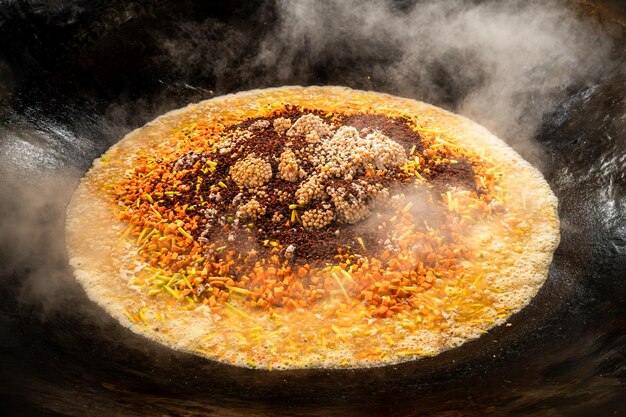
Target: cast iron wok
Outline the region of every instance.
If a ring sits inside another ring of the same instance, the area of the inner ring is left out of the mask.
[[[173,30],[169,22],[198,22],[210,17],[219,30],[237,26],[252,44],[274,16],[270,3],[164,2],[79,1],[55,6],[33,2],[8,2],[2,6],[0,25],[1,174],[0,365],[0,394],[4,415],[414,415],[562,415],[566,416],[619,415],[626,413],[626,261],[626,79],[623,65],[608,70],[605,77],[592,86],[574,88],[545,120],[535,139],[546,156],[539,161],[520,148],[520,153],[539,166],[560,201],[561,239],[546,284],[530,305],[504,325],[465,345],[432,358],[385,367],[359,370],[310,370],[275,372],[235,368],[167,349],[124,329],[87,298],[69,270],[63,240],[64,210],[79,177],[90,167],[91,162],[126,133],[168,110],[215,95],[261,87],[254,80],[263,75],[267,86],[286,84],[339,84],[387,92],[386,82],[367,80],[359,67],[367,57],[351,56],[334,61],[315,63],[308,72],[285,79],[256,73],[219,82],[191,67],[186,79],[175,76],[155,56],[157,48],[152,34]],[[623,10],[613,6],[607,27],[623,48]],[[437,104],[452,109],[463,93],[451,85],[448,100]]]

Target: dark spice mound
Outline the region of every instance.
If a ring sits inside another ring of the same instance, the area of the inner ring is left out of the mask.
[[[275,248],[280,248],[279,255],[295,264],[330,261],[337,253],[380,254],[389,241],[384,229],[375,227],[391,217],[394,196],[414,193],[417,187],[415,176],[409,175],[403,167],[406,160],[421,156],[424,146],[419,134],[407,119],[376,114],[334,115],[317,110],[285,106],[266,117],[249,119],[227,128],[213,152],[198,153],[193,151],[171,163],[171,171],[180,171],[186,191],[172,196],[164,203],[167,208],[186,206],[203,217],[203,225],[192,232],[194,238],[208,247],[207,256],[219,258],[214,247],[223,247],[240,251],[255,249],[261,252],[276,253]],[[422,174],[435,194],[452,186],[476,190],[472,163],[466,160],[435,164],[433,157],[421,157],[427,169]],[[207,173],[207,163],[212,164],[212,169]]]
[[[474,191],[478,193],[479,191],[476,185],[474,177],[475,175],[471,162],[466,159],[460,159],[453,164],[449,163],[440,164],[436,165],[432,165],[429,172],[424,175],[433,185],[439,189],[443,189],[449,186],[456,186]]]
[[[417,152],[423,151],[423,145],[418,132],[412,129],[409,125],[409,120],[405,118],[393,118],[384,115],[370,114],[357,114],[342,118],[341,124],[354,127],[358,130],[369,129],[377,130],[401,144],[408,152],[414,145]]]

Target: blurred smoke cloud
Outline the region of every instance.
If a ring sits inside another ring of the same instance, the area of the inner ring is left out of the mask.
[[[373,58],[369,67],[365,58],[363,72],[383,84],[392,92],[440,104],[476,119],[497,133],[510,139],[531,137],[540,122],[542,115],[550,109],[568,86],[596,79],[605,69],[611,42],[576,17],[573,11],[549,2],[486,2],[478,4],[461,1],[422,2],[399,11],[390,1],[363,2],[356,0],[340,1],[282,0],[278,3],[281,23],[269,39],[265,40],[257,61],[265,66],[276,65],[282,72],[297,71],[301,65],[311,66],[321,61],[333,60],[354,55]]]
[[[569,88],[592,83],[610,67],[610,40],[576,15],[575,10],[562,3],[534,1],[473,2],[460,0],[410,3],[384,0],[365,1],[353,0],[277,0],[260,9],[274,9],[277,22],[265,26],[267,16],[257,17],[258,27],[225,28],[210,21],[181,25],[173,36],[162,41],[164,59],[176,66],[181,76],[189,76],[191,71],[205,70],[214,81],[217,91],[232,91],[288,84],[344,84],[355,88],[374,89],[427,101],[473,118],[523,151],[542,119]]]

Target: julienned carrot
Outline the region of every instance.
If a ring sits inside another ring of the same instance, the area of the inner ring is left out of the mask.
[[[236,221],[253,231],[260,215],[270,217],[251,203],[245,216],[232,212],[219,214],[241,191],[229,174],[229,168],[216,146],[234,134],[223,125],[197,122],[185,127],[153,150],[139,154],[132,162],[134,168],[112,189],[119,219],[129,223],[121,237],[130,240],[140,248],[136,257],[158,271],[157,279],[145,280],[146,292],[156,297],[169,296],[176,301],[226,308],[247,314],[227,301],[231,295],[246,300],[247,306],[273,311],[278,308],[308,308],[338,292],[338,303],[364,302],[373,316],[386,317],[420,305],[427,315],[436,309],[423,306],[419,299],[435,287],[442,287],[440,276],[455,282],[464,281],[462,262],[468,254],[453,237],[471,226],[472,219],[491,215],[492,191],[500,178],[497,169],[474,154],[440,138],[438,132],[409,124],[411,129],[421,133],[422,149],[412,145],[408,161],[395,173],[369,168],[363,178],[371,180],[377,178],[424,185],[435,190],[429,180],[441,166],[457,166],[468,160],[473,168],[476,191],[469,195],[462,195],[449,190],[440,196],[433,191],[429,201],[446,220],[435,226],[423,223],[410,200],[398,206],[382,224],[387,233],[395,234],[394,241],[377,249],[377,243],[357,235],[351,248],[339,247],[334,258],[303,260],[296,257],[308,248],[269,238],[243,241],[226,239]],[[266,197],[284,210],[275,226],[303,231],[302,218],[307,209],[306,204],[295,204],[295,195],[272,194]],[[221,222],[223,230],[217,239],[203,232],[208,222]],[[270,118],[286,117],[292,109],[273,109]],[[336,125],[341,125],[342,115],[335,113],[329,116]],[[324,262],[330,262],[331,268],[324,267]]]

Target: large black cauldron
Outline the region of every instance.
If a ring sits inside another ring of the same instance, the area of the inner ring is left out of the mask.
[[[92,161],[126,133],[167,110],[224,93],[285,84],[338,84],[404,95],[385,78],[368,77],[370,68],[394,62],[394,52],[372,33],[372,41],[354,45],[338,40],[329,53],[306,59],[306,42],[300,45],[301,68],[291,71],[250,63],[279,17],[275,2],[105,1],[42,2],[30,0],[3,2],[0,8],[0,404],[3,415],[133,416],[138,415],[317,415],[470,416],[476,415],[589,416],[626,415],[626,74],[623,63],[626,8],[610,3],[578,2],[574,7],[615,42],[611,67],[591,83],[568,86],[543,120],[534,142],[542,158],[521,147],[518,151],[540,167],[560,201],[562,236],[546,285],[528,307],[512,318],[510,327],[497,328],[476,341],[433,358],[378,369],[278,372],[238,369],[168,350],[122,328],[88,299],[69,271],[63,240],[64,209],[80,175],[88,169]],[[420,97],[453,110],[476,84],[481,82],[480,74],[465,79],[443,69],[435,80],[444,95]],[[191,48],[177,54],[179,45],[167,43],[173,36],[187,41]],[[412,2],[396,1],[394,13],[404,13]]]

